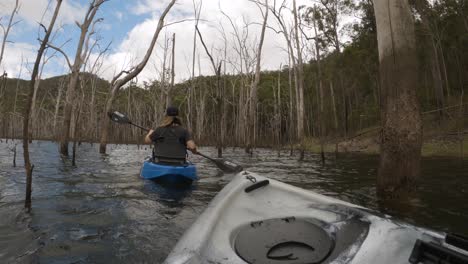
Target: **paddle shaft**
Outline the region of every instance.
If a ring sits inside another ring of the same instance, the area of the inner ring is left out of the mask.
[[[199,152],[197,152],[197,154],[207,159],[212,161],[216,161],[216,160]]]
[[[139,128],[143,130],[148,132],[150,130],[148,129],[138,125],[131,122],[129,122],[129,124]]]

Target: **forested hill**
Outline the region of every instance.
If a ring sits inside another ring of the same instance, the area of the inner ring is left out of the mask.
[[[333,140],[352,136],[362,130],[378,126],[380,118],[379,110],[380,100],[377,41],[374,13],[370,1],[362,1],[358,7],[363,16],[359,23],[347,26],[350,42],[333,45],[326,22],[312,11],[303,13],[304,23],[308,23],[314,15],[321,33],[316,47],[304,47],[305,52],[314,53],[315,48],[321,51],[320,57],[315,56],[304,67],[304,88],[305,136]],[[183,118],[198,140],[211,144],[219,136],[223,137],[226,145],[244,145],[247,138],[247,105],[249,101],[249,89],[254,79],[254,71],[242,74],[222,74],[218,90],[216,76],[199,76],[171,87],[169,79],[165,77],[142,84],[132,83],[120,92],[114,108],[128,114],[134,121],[148,127],[156,126],[163,114],[168,97],[181,108]],[[467,7],[454,0],[436,2],[432,7],[422,6],[415,0],[413,5],[416,21],[417,50],[419,61],[419,86],[416,87],[426,128],[437,126],[439,130],[449,133],[459,129],[460,104],[465,104],[467,92],[463,90],[468,87],[468,36]],[[276,71],[263,71],[260,79],[255,123],[258,145],[285,144],[294,141],[295,135],[297,93],[295,72],[286,64]],[[109,89],[109,82],[91,74],[81,73],[79,89],[75,97],[76,104],[72,124],[72,129],[78,127],[76,137],[82,140],[97,141],[99,137],[100,121]],[[61,121],[64,96],[68,76],[58,76],[40,81],[32,123],[33,136],[37,138],[54,138]],[[1,124],[0,137],[19,137],[28,81],[6,78],[2,79],[0,89]],[[138,129],[113,125],[111,133],[112,141],[135,141],[142,136]]]

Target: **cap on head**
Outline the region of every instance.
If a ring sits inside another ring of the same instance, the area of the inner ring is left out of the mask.
[[[167,108],[166,113],[167,116],[178,116],[179,112],[177,107],[173,106],[171,106]]]

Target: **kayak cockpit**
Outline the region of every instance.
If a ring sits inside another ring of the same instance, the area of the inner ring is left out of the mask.
[[[325,263],[329,260],[335,259],[338,255],[352,255],[353,248],[360,247],[366,236],[369,229],[369,223],[363,221],[357,218],[348,219],[338,223],[327,223],[311,218],[304,218],[289,217],[285,218],[276,218],[253,222],[240,228],[234,232],[233,247],[238,256],[248,263],[269,263],[273,264],[278,263]],[[342,254],[347,250],[349,254]]]

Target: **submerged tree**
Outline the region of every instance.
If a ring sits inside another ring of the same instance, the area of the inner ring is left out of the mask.
[[[60,140],[60,154],[68,157],[68,149],[72,116],[76,89],[77,89],[80,71],[88,56],[92,49],[89,44],[92,36],[95,34],[95,25],[103,19],[94,19],[99,7],[108,0],[92,0],[90,4],[82,24],[76,23],[80,30],[80,37],[77,46],[74,62],[72,64],[64,52],[60,49],[49,44],[47,45],[60,52],[64,55],[71,72],[68,86],[64,103],[64,119],[62,128],[62,132]]]
[[[296,0],[293,0],[294,29],[295,43],[297,55],[297,68],[296,72],[297,76],[297,89],[296,93],[297,105],[296,103],[297,109],[297,136],[300,141],[301,139],[301,144],[300,148],[301,152],[299,160],[303,160],[304,158],[304,123],[304,69],[302,55],[302,50],[300,45],[299,36],[299,26],[297,10],[296,4]]]
[[[420,162],[422,139],[422,126],[419,103],[416,92],[418,85],[418,62],[416,54],[414,23],[409,4],[407,0],[397,0],[393,1],[383,0],[374,0],[374,7],[376,19],[380,67],[381,89],[381,98],[382,102],[381,115],[382,128],[381,135],[381,152],[378,179],[378,192],[385,196],[410,187],[420,177]]]
[[[254,148],[256,143],[257,131],[257,122],[256,118],[257,114],[257,100],[258,87],[260,82],[261,66],[261,61],[262,51],[268,18],[269,10],[268,0],[265,1],[263,5],[265,9],[263,12],[262,5],[256,1],[256,3],[260,10],[262,14],[263,20],[261,32],[259,42],[256,53],[256,57],[255,76],[252,82],[250,91],[249,104],[249,113],[248,117],[249,129],[250,134],[248,139],[247,152],[251,152],[249,153],[252,154],[252,148]]]
[[[29,209],[31,208],[32,179],[32,174],[34,166],[31,163],[29,155],[29,124],[33,97],[36,78],[39,72],[40,62],[52,31],[62,3],[62,0],[57,0],[57,4],[55,8],[54,14],[47,30],[44,37],[41,41],[41,44],[37,54],[36,59],[32,73],[31,77],[31,81],[29,85],[29,89],[28,100],[27,105],[25,109],[23,127],[23,152],[25,165],[26,175],[26,190],[25,207]]]

